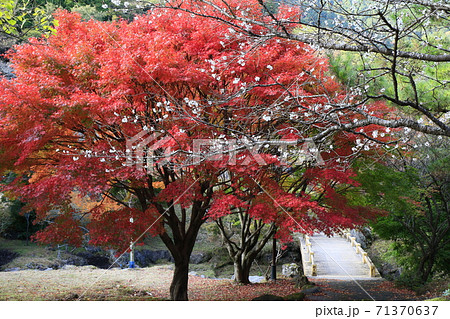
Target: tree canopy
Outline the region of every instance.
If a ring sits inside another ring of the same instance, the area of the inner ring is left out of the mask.
[[[358,152],[373,153],[378,151],[374,138],[389,143],[389,130],[379,126],[362,124],[358,131],[339,132],[336,122],[353,127],[362,116],[340,105],[346,101],[358,98],[339,85],[329,73],[326,59],[317,55],[308,45],[284,39],[258,39],[239,32],[222,22],[168,9],[158,9],[131,22],[123,21],[107,22],[83,21],[79,15],[61,11],[55,16],[60,23],[55,34],[18,46],[9,54],[16,76],[10,80],[2,79],[0,86],[0,109],[1,167],[3,172],[13,170],[19,175],[4,190],[18,197],[36,210],[37,218],[52,223],[35,237],[44,242],[66,242],[76,246],[88,239],[91,243],[125,250],[131,242],[141,241],[145,235],[159,235],[175,259],[175,271],[170,296],[176,300],[187,299],[187,279],[189,259],[200,226],[209,218],[217,218],[240,210],[255,220],[275,225],[279,239],[287,240],[289,231],[331,231],[365,222],[375,212],[351,206],[339,192],[346,185],[356,185],[347,161]],[[322,163],[305,160],[297,147],[306,141],[319,142],[311,152],[320,155]],[[73,207],[73,191],[99,204],[81,213]],[[380,102],[364,106],[367,111],[389,119],[386,106]],[[259,26],[249,26],[253,33],[261,32]]]
[[[366,123],[378,124],[394,128],[401,127],[415,130],[428,134],[450,136],[448,105],[443,100],[440,107],[436,107],[436,100],[448,99],[449,74],[448,63],[450,59],[448,44],[450,7],[444,1],[436,0],[423,1],[413,0],[319,1],[315,0],[299,1],[281,1],[277,11],[291,13],[282,16],[273,13],[273,7],[270,1],[255,0],[244,3],[235,0],[215,1],[194,0],[187,4],[183,1],[171,0],[151,4],[157,7],[164,7],[222,21],[237,31],[259,39],[282,38],[309,44],[319,50],[330,50],[338,52],[357,52],[363,66],[360,70],[355,91],[369,101],[381,99],[388,101],[397,107],[397,118],[389,121],[384,121],[360,109],[361,104],[348,103],[347,108],[363,113]],[[258,32],[254,32],[250,26],[259,26]],[[340,129],[349,129],[347,125],[340,125]],[[372,90],[374,83],[378,84],[376,91]],[[430,95],[435,98],[430,101]]]

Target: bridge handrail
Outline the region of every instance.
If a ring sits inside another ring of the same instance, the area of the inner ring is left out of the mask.
[[[349,241],[352,247],[355,247],[355,250],[356,254],[361,254],[362,258],[362,262],[363,264],[367,264],[369,268],[369,276],[372,277],[380,277],[380,275],[378,271],[368,255],[368,253],[363,250],[360,243],[357,243],[356,238],[351,236],[350,232],[346,232],[343,237]]]
[[[311,276],[317,276],[317,265],[314,261],[314,252],[312,249],[312,245],[309,236],[305,234],[306,235],[303,235],[305,242],[308,258],[308,263],[311,263],[311,267],[312,271],[311,272]]]

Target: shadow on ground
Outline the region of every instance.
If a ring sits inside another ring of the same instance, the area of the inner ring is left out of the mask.
[[[412,291],[395,287],[393,283],[383,279],[375,280],[356,280],[354,281],[326,279],[320,279],[308,278],[315,283],[317,288],[315,290],[308,294],[305,300],[314,301],[364,301],[362,300],[389,301],[418,300],[422,299]]]

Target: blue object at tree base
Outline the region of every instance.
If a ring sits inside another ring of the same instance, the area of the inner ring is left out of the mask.
[[[129,268],[135,268],[135,264],[134,261],[130,261],[129,264]]]

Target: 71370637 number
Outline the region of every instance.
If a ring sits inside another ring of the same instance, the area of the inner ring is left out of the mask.
[[[378,310],[377,311],[377,315],[393,315],[391,316],[400,315],[422,315],[426,316],[430,315],[434,316],[439,306],[429,306],[421,305],[419,306],[376,306]]]

